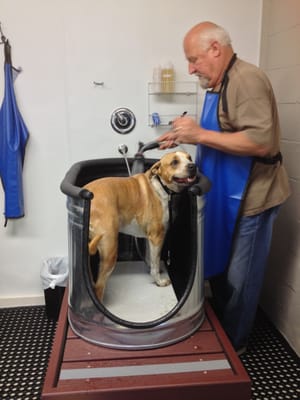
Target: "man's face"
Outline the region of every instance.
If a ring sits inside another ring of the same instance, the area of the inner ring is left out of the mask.
[[[213,56],[213,48],[210,46],[206,49],[202,47],[197,41],[187,38],[184,42],[184,50],[186,58],[188,62],[188,69],[190,74],[194,74],[199,78],[200,86],[204,89],[211,88],[215,86],[215,59]]]

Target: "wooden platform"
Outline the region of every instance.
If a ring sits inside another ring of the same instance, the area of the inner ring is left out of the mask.
[[[165,400],[169,399],[176,400],[186,399],[191,400],[251,400],[251,386],[250,379],[214,314],[210,306],[206,303],[206,318],[200,329],[191,337],[179,343],[158,349],[139,351],[131,351],[111,349],[91,344],[77,337],[68,326],[67,315],[68,308],[66,291],[60,314],[59,320],[42,395],[42,399],[97,400]]]

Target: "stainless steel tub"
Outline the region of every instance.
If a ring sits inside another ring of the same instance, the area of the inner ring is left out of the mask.
[[[189,336],[199,328],[204,318],[204,284],[202,268],[202,229],[204,198],[203,194],[207,189],[207,181],[205,177],[200,176],[199,183],[190,188],[184,195],[175,195],[172,201],[175,209],[180,211],[173,215],[172,225],[168,238],[165,253],[169,253],[170,261],[167,271],[170,277],[176,300],[172,307],[166,311],[164,315],[148,320],[134,321],[125,319],[113,313],[106,305],[99,302],[93,290],[93,268],[99,263],[88,256],[88,232],[90,205],[92,194],[81,186],[94,179],[107,176],[127,176],[127,170],[122,158],[83,161],[73,165],[67,173],[61,185],[61,191],[67,195],[68,220],[69,294],[69,322],[73,330],[81,337],[96,344],[114,348],[135,350],[160,347],[177,342]],[[131,263],[141,262],[130,237],[120,236],[119,260],[125,259]],[[145,159],[145,166],[147,170],[157,159]],[[136,304],[143,312],[145,308],[137,295]],[[153,299],[148,300],[151,307]],[[137,287],[132,287],[131,291],[135,291]],[[128,161],[132,165],[133,159]]]

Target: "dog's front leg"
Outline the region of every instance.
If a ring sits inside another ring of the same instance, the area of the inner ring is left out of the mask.
[[[150,259],[151,275],[154,279],[157,285],[160,286],[166,286],[170,284],[170,280],[167,276],[166,278],[161,277],[160,270],[160,258],[162,246],[160,245],[156,245],[149,241],[150,255]]]

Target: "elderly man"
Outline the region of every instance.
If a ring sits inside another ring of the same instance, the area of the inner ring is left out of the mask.
[[[171,130],[158,138],[161,149],[173,147],[181,143],[197,144],[196,165],[212,181],[212,188],[207,196],[205,213],[204,236],[204,263],[205,277],[210,279],[216,311],[224,328],[237,351],[244,350],[255,316],[271,241],[273,224],[279,207],[288,197],[290,193],[287,175],[283,166],[279,145],[280,139],[280,129],[275,97],[270,82],[262,70],[238,58],[233,50],[228,33],[221,27],[211,22],[202,22],[193,27],[185,36],[183,46],[189,69],[189,73],[197,76],[202,88],[207,90],[199,126],[192,118],[185,116],[175,119]]]

